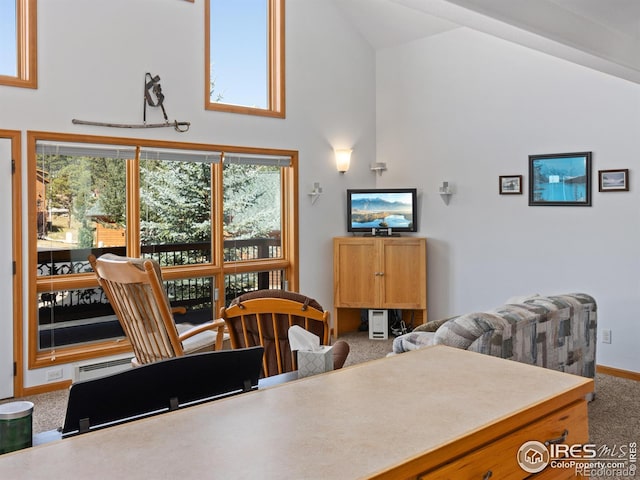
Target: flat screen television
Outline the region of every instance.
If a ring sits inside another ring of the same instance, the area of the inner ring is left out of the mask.
[[[417,232],[417,188],[398,188],[396,189],[347,189],[347,213],[348,231],[355,233],[372,233],[381,230],[395,233],[408,232]]]

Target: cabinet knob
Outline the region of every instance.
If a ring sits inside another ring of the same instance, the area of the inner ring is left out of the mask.
[[[383,276],[384,274],[384,272],[375,272],[375,274],[374,272],[375,276]]]

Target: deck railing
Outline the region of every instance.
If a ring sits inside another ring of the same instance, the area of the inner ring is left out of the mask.
[[[50,276],[90,272],[90,267],[88,260],[89,254],[93,254],[97,257],[105,253],[111,253],[122,256],[126,255],[126,247],[100,247],[73,249],[43,249],[38,251],[38,259],[37,268],[38,276]],[[145,245],[141,247],[142,256],[155,259],[162,266],[187,265],[191,264],[206,263],[211,261],[211,242],[192,243],[151,245]],[[262,238],[264,239],[228,240],[224,242],[224,260],[227,262],[231,261],[267,258],[277,258],[281,256],[281,243],[279,238]]]
[[[122,332],[113,312],[101,289],[97,287],[71,290],[46,292],[41,294],[38,300],[40,335],[40,348],[90,342],[121,336]],[[173,306],[186,306],[192,314],[181,320],[195,323],[209,319],[214,300],[214,285],[211,277],[200,277],[165,281],[165,287]],[[126,247],[107,247],[103,248],[39,250],[37,269],[39,277],[91,272],[88,260],[89,253],[98,256],[107,253],[125,256]],[[141,247],[142,257],[155,259],[161,266],[194,265],[211,261],[211,246],[209,242],[181,244],[149,245]],[[283,288],[281,270],[229,274],[225,279],[224,291],[226,304],[241,293],[266,288]],[[231,240],[224,242],[224,256],[226,261],[281,257],[280,239],[274,238],[265,239]],[[198,311],[206,314],[198,316]]]

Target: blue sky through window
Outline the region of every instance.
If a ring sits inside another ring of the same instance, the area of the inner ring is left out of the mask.
[[[17,76],[17,45],[16,22],[16,0],[0,0],[0,75],[13,76]]]
[[[267,22],[268,4],[267,0],[210,0],[210,27],[211,77],[215,82],[215,88],[212,98],[214,102],[218,94],[222,95],[221,103],[261,108],[268,108],[268,37]]]

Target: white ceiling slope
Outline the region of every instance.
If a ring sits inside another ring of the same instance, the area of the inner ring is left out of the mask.
[[[456,28],[460,25],[421,11],[396,3],[392,0],[334,0],[336,4],[348,19],[373,48],[377,50],[398,45]]]
[[[466,26],[613,75],[635,82],[640,84],[640,0],[333,0],[354,26],[375,49],[382,49],[432,35],[461,26]]]

